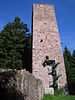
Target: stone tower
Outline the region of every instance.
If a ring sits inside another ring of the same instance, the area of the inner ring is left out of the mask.
[[[32,24],[33,22],[32,28],[33,36],[32,53],[32,72],[35,77],[41,80],[42,80],[43,85],[45,93],[49,93],[49,92],[53,94],[55,90],[56,87],[57,87],[58,88],[63,87],[65,90],[66,84],[67,86],[66,75],[64,63],[62,51],[61,46],[59,34],[57,25],[55,13],[53,5],[43,4],[33,4],[33,20]],[[54,86],[56,85],[56,86],[55,88]]]

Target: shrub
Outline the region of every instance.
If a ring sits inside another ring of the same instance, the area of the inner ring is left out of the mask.
[[[55,95],[65,95],[65,92],[63,88],[61,88],[55,91]]]

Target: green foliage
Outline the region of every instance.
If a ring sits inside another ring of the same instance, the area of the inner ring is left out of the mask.
[[[69,91],[70,94],[75,95],[75,85],[74,87],[75,81],[75,51],[74,49],[72,56],[71,54],[67,47],[65,47],[64,54],[65,68],[66,68],[67,78]]]
[[[63,88],[61,88],[55,91],[55,95],[65,95],[65,92]]]
[[[41,100],[53,100],[53,96],[50,94],[44,94],[43,99]]]
[[[64,58],[68,58],[67,59],[70,63],[71,59],[71,54],[67,47],[65,47],[64,54]]]
[[[75,100],[75,96],[55,96],[50,94],[46,94],[44,95],[42,100]]]
[[[73,50],[72,59],[71,63],[72,61],[72,68],[75,68],[75,50]]]
[[[6,24],[6,25],[2,31],[0,33],[0,67],[5,68],[11,68],[15,69],[13,68],[19,69],[23,68],[24,64],[23,66],[23,59],[24,51],[26,50],[24,50],[26,46],[26,40],[28,36],[27,37],[26,32],[29,32],[27,25],[28,24],[24,24],[23,21],[22,23],[19,17],[15,17],[14,22],[13,22]],[[30,41],[29,39],[27,42]]]

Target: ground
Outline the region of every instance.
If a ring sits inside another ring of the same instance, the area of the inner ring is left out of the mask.
[[[44,95],[44,96],[42,100],[75,100],[75,96],[55,96],[48,94]]]

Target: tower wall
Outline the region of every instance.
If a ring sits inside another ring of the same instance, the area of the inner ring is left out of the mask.
[[[62,51],[61,46],[59,34],[57,25],[56,18],[53,5],[41,4],[33,4],[33,30],[32,28],[33,36],[32,53],[32,72],[35,77],[40,79],[41,80],[42,80],[45,92],[46,93],[50,92],[51,93],[53,94],[54,93],[54,89],[50,87],[49,88],[49,84],[53,84],[53,78],[52,76],[48,74],[48,70],[49,66],[43,67],[43,65],[42,64],[45,59],[46,55],[47,57],[48,55],[50,60],[54,60],[60,63],[57,68],[57,71],[58,75],[62,75],[63,76],[59,77],[58,82],[58,87],[65,87],[67,84],[66,79],[66,75],[64,63]]]

